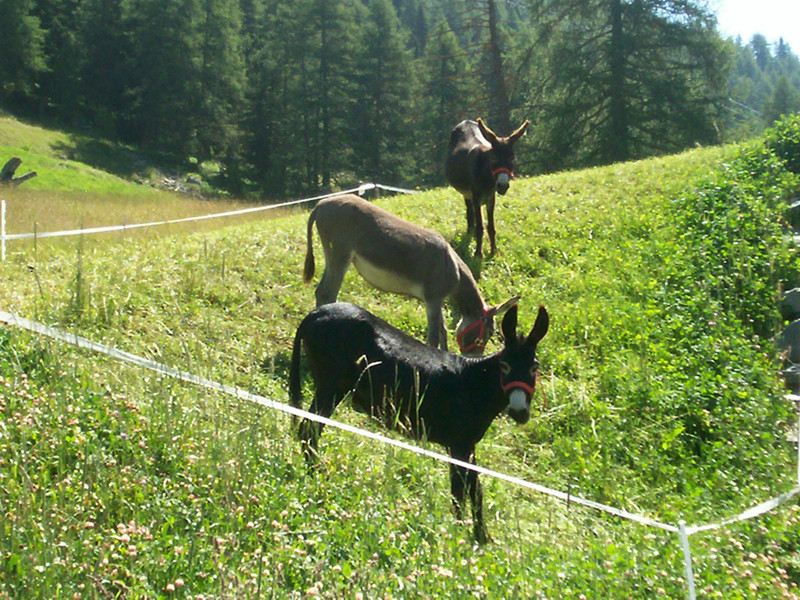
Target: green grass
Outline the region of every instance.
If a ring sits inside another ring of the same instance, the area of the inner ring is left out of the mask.
[[[288,417],[9,328],[1,328],[0,344],[0,598],[679,598],[686,597],[679,538],[483,477],[492,545],[474,547],[469,526],[455,521],[450,511],[446,466],[343,433],[327,430],[320,443],[325,467],[317,475],[306,472]],[[765,261],[752,242],[740,244],[726,271],[717,273],[704,258],[748,229],[726,230],[727,215],[710,202],[702,220],[712,232],[696,236],[690,209],[722,184],[724,164],[737,165],[739,148],[708,148],[647,161],[515,181],[497,208],[499,254],[480,263],[470,258],[486,300],[494,303],[521,292],[521,328],[531,327],[539,303],[549,307],[552,330],[540,345],[542,376],[536,413],[524,428],[499,418],[477,449],[484,466],[674,524],[717,521],[794,486],[795,450],[783,440],[791,406],[783,400],[773,347],[756,339],[743,311],[758,318],[759,327],[779,327],[768,307],[747,305],[715,290],[760,281],[747,295],[778,299],[783,275],[797,275],[796,258],[770,230],[757,230],[772,258]],[[295,211],[275,220],[256,216],[234,226],[133,235],[93,236],[16,244],[0,271],[0,307],[195,373],[284,401],[290,347],[296,325],[313,306],[313,287],[301,283],[307,212]],[[699,598],[795,598],[800,575],[797,502],[792,502],[766,517],[691,537]],[[380,199],[381,206],[443,233],[457,248],[465,249],[463,202],[449,189]],[[422,338],[426,319],[420,303],[375,291],[350,272],[340,294]],[[110,214],[134,214],[140,201],[109,192]],[[80,219],[84,200],[72,195],[72,207],[53,226]],[[371,428],[362,417],[343,407],[335,417]],[[758,215],[761,200],[744,198]],[[745,186],[747,174],[727,174]],[[104,194],[90,200],[102,207]]]
[[[16,172],[17,177],[34,170],[38,176],[20,184],[24,189],[51,193],[62,193],[99,194],[152,199],[155,189],[164,187],[163,183],[164,173],[149,160],[122,144],[71,132],[53,130],[22,122],[0,112],[0,167],[14,155],[23,161]],[[186,186],[197,191],[209,191],[208,187],[201,183]],[[201,164],[193,175],[200,181],[204,173]],[[176,177],[185,182],[185,173]]]

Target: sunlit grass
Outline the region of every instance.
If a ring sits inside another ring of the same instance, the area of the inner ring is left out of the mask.
[[[492,545],[475,547],[468,526],[452,518],[445,465],[327,429],[320,443],[324,466],[317,475],[306,472],[288,417],[8,328],[1,328],[0,349],[0,598],[606,598],[684,598],[682,554],[676,537],[483,477]],[[753,449],[752,465],[718,462],[724,469],[712,486],[684,454],[675,457],[681,411],[654,403],[671,401],[671,384],[652,345],[665,330],[661,306],[668,262],[681,259],[669,213],[671,203],[733,155],[734,148],[713,148],[653,160],[530,179],[518,178],[497,208],[499,254],[480,263],[468,258],[489,303],[521,292],[521,328],[530,327],[540,302],[552,313],[552,328],[540,347],[542,373],[533,420],[523,428],[499,418],[477,449],[479,464],[669,522],[727,516],[792,484],[794,449],[776,450],[745,426],[729,439],[730,450]],[[276,219],[259,217],[192,230],[165,228],[144,235],[118,234],[18,243],[0,269],[0,308],[49,323],[121,349],[283,401],[290,348],[297,324],[314,305],[313,286],[301,283],[307,212],[300,209]],[[792,598],[800,572],[792,555],[798,539],[796,509],[789,506],[764,519],[692,538],[700,598]],[[55,228],[87,227],[220,211],[229,205],[166,196],[72,195],[51,197],[20,187],[13,214],[24,214],[23,193],[35,211],[13,225],[27,231],[32,221]],[[439,231],[459,247],[465,230],[463,201],[448,189],[381,199],[380,206]],[[358,303],[419,337],[424,337],[425,313],[419,302],[374,291],[351,271],[339,298]],[[364,417],[342,406],[336,418],[370,428]],[[762,460],[772,460],[777,474],[758,471]],[[726,456],[725,442],[705,456]]]

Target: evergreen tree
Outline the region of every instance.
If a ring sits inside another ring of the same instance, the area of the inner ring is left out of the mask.
[[[771,46],[761,34],[752,37],[751,42],[745,45],[739,40],[729,43],[733,57],[727,87],[731,105],[725,127],[725,137],[732,140],[745,139],[759,134],[769,125],[782,114],[788,114],[798,109],[796,102],[800,94],[800,60],[782,40]]]
[[[40,21],[41,27],[44,32],[43,53],[48,66],[39,78],[40,86],[36,94],[40,106],[45,107],[49,115],[55,113],[69,121],[81,119],[81,72],[85,53],[82,49],[81,39],[83,4],[82,0],[37,0],[35,4],[35,14]]]
[[[412,68],[412,55],[407,49],[407,41],[390,0],[369,0],[368,13],[363,25],[357,71],[359,82],[352,121],[355,126],[356,162],[360,174],[367,178],[388,180],[394,182],[405,182],[414,169],[410,145],[417,135],[410,118],[416,83]]]
[[[34,0],[0,0],[0,63],[0,97],[8,97],[12,95],[31,96],[38,76],[46,67],[43,51],[44,32],[40,27],[39,19],[33,14]]]
[[[85,0],[81,12],[81,25],[78,49],[82,50],[82,60],[78,63],[80,68],[80,96],[85,107],[85,112],[100,133],[109,137],[119,137],[132,142],[138,139],[129,122],[131,106],[128,93],[130,84],[129,75],[133,67],[132,58],[134,50],[131,45],[129,9],[126,0]],[[68,76],[69,71],[67,66],[61,75]]]
[[[788,78],[784,75],[778,79],[772,95],[765,108],[765,115],[767,123],[770,125],[784,117],[800,111],[800,94],[790,86]]]
[[[239,138],[239,119],[243,108],[245,79],[246,75],[241,33],[242,16],[237,0],[202,0],[199,33],[198,62],[199,92],[196,105],[192,111],[191,118],[193,122],[193,154],[200,160],[226,157],[232,161],[238,152]]]
[[[534,24],[550,42],[537,52],[539,61],[546,61],[546,69],[532,72],[531,89],[538,93],[528,101],[528,111],[537,127],[532,133],[540,145],[539,162],[546,171],[567,166],[607,163],[678,150],[695,143],[713,143],[717,138],[717,126],[723,113],[726,58],[723,45],[715,31],[713,18],[696,2],[689,0],[575,0],[567,3],[544,0],[531,0]]]
[[[250,99],[257,98],[248,119],[256,128],[249,133],[247,162],[253,166],[264,165],[253,178],[263,181],[272,196],[296,195],[322,187],[327,190],[349,169],[352,152],[351,138],[348,134],[348,119],[355,96],[353,68],[361,3],[354,0],[299,0],[291,3],[278,2],[264,14],[264,25],[256,34],[254,60],[249,60]],[[259,151],[266,151],[266,155],[254,155]]]
[[[245,109],[243,113],[241,161],[243,168],[243,175],[254,185],[263,190],[268,190],[279,195],[283,192],[285,185],[279,176],[283,173],[277,153],[279,142],[277,134],[281,110],[280,100],[283,67],[280,62],[280,46],[276,41],[278,30],[277,7],[279,2],[271,0],[267,2],[246,2],[242,3],[244,32],[243,39],[246,70]]]
[[[138,18],[132,29],[136,47],[135,67],[128,76],[134,101],[133,109],[140,142],[151,149],[177,159],[188,157],[195,144],[193,139],[194,127],[192,116],[202,89],[199,74],[198,50],[200,46],[199,25],[202,21],[200,0],[166,0],[156,3],[146,0],[136,0],[133,12]]]
[[[426,183],[441,185],[444,181],[443,166],[447,150],[450,131],[460,121],[469,116],[466,112],[472,91],[475,87],[467,61],[455,35],[445,20],[441,22],[432,32],[421,61],[421,105],[419,121],[420,125],[419,130],[425,141],[426,150],[422,155],[424,161],[422,165],[423,176]]]

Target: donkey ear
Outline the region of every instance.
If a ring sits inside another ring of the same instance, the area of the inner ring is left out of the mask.
[[[530,121],[526,119],[519,128],[509,135],[507,139],[510,143],[514,143],[521,137],[525,134],[526,130],[530,123]]]
[[[499,140],[497,135],[486,125],[479,116],[476,120],[478,125],[479,129],[483,135],[493,146],[498,143]]]
[[[513,304],[506,312],[502,321],[501,329],[506,346],[517,340],[517,315],[518,309],[516,304]]]
[[[497,315],[503,314],[509,310],[512,306],[517,304],[521,297],[520,294],[512,297],[504,303],[497,305],[491,307],[487,309],[487,313],[493,318]]]
[[[545,336],[549,328],[549,315],[544,306],[540,305],[536,320],[533,327],[526,340],[526,344],[534,346]]]

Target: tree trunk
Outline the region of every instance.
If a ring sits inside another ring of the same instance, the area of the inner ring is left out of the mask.
[[[21,177],[17,178],[14,177],[16,171],[22,161],[19,157],[14,157],[7,161],[0,172],[0,183],[10,185],[16,186],[32,178],[37,176],[37,172],[31,172]]]
[[[490,64],[491,71],[489,80],[491,93],[490,108],[495,114],[489,115],[490,121],[495,130],[503,133],[500,135],[506,135],[511,132],[510,104],[503,66],[501,42],[499,32],[495,0],[487,0],[489,35],[489,42]]]
[[[606,157],[612,162],[620,162],[629,159],[627,109],[625,101],[625,46],[623,32],[622,14],[623,8],[621,0],[610,0],[611,33],[609,70],[610,74],[609,85],[610,116],[609,133],[607,142]]]

